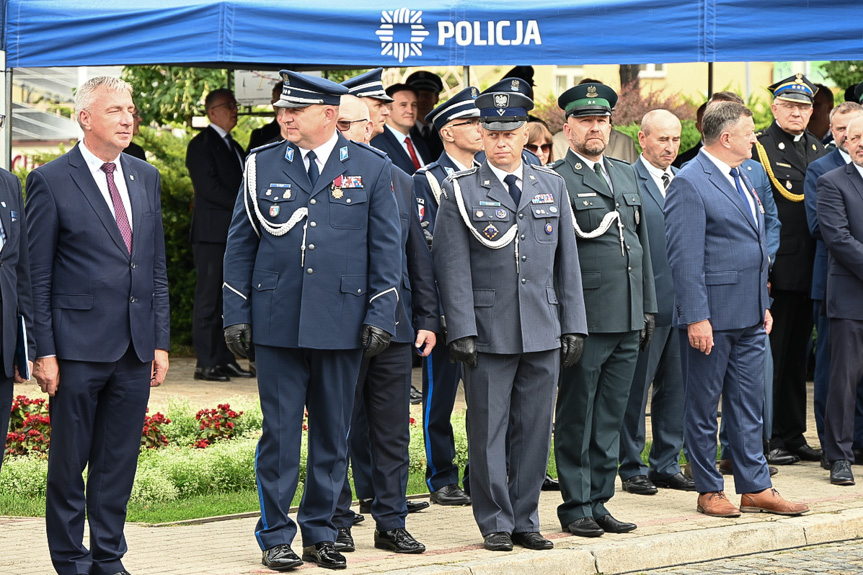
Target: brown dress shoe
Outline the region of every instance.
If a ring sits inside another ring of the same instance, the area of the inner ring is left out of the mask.
[[[759,493],[749,493],[741,495],[741,501],[740,510],[743,512],[766,512],[784,515],[799,515],[807,512],[811,509],[805,504],[799,503],[793,503],[786,500],[773,488],[769,488]]]
[[[739,517],[741,513],[740,509],[734,506],[727,498],[723,490],[722,491],[712,492],[700,494],[697,501],[697,511],[709,516],[720,517]]]

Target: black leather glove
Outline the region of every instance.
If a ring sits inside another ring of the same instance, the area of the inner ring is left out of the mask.
[[[477,361],[476,336],[468,336],[450,342],[448,346],[449,350],[450,362],[453,363],[460,361],[473,368],[477,368]]]
[[[583,353],[585,336],[578,334],[562,334],[561,339],[562,367],[569,367],[578,362]]]
[[[432,248],[433,236],[428,229],[430,224],[429,220],[421,222],[421,226],[423,230],[423,234],[429,248],[430,249]]]
[[[447,337],[447,326],[444,314],[440,316],[441,335],[443,339],[443,341],[446,341]]]
[[[226,344],[229,350],[237,356],[244,358],[248,358],[252,348],[252,329],[250,324],[243,323],[229,326],[223,330]]]
[[[364,357],[369,358],[373,357],[381,353],[389,346],[391,338],[390,334],[379,328],[371,325],[364,325],[362,333],[361,345],[364,350]]]
[[[653,336],[655,328],[655,318],[654,314],[644,313],[644,328],[640,331],[639,344],[639,349],[644,352],[648,347]]]

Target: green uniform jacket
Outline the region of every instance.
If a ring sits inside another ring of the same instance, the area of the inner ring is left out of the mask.
[[[613,193],[591,169],[569,149],[565,158],[550,166],[564,178],[577,224],[583,233],[590,233],[597,229],[605,216],[616,209],[623,224],[624,247],[622,252],[617,221],[603,234],[593,239],[586,239],[576,235],[589,333],[616,333],[642,329],[644,325],[643,313],[658,313],[646,222],[635,172],[630,164],[609,158],[603,158],[604,166],[612,181]]]

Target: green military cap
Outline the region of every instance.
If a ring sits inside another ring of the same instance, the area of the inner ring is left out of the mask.
[[[619,97],[612,88],[600,83],[583,83],[567,90],[558,99],[558,105],[564,112],[566,117],[599,116],[610,116]]]
[[[818,88],[802,74],[799,73],[794,76],[786,78],[768,87],[768,90],[773,94],[774,100],[778,99],[782,100],[812,104]]]

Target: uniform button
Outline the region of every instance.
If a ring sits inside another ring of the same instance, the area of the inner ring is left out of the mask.
[[[137,267],[136,263],[134,262],[131,263],[131,268],[134,269]]]
[[[620,208],[620,206],[619,201],[617,204],[616,202],[616,207],[619,208]]]
[[[316,227],[317,223],[313,221],[309,223],[310,227]]]
[[[521,258],[522,261],[526,261],[527,260],[527,256],[524,256],[524,254]]]
[[[257,284],[257,288],[261,288],[262,284],[258,283],[260,284]]]
[[[521,281],[522,284],[526,284],[527,281],[526,278],[522,278]]]
[[[129,301],[131,302],[129,303],[134,303],[136,302],[136,298],[134,297],[130,297]]]
[[[633,268],[629,267],[628,266],[627,271],[631,271],[630,272],[633,270],[631,269]]]
[[[351,203],[351,198],[348,198],[344,201],[347,203]]]
[[[306,271],[306,273],[310,275],[314,273],[314,272],[313,268],[308,268]]]
[[[308,250],[313,250],[315,249],[315,245],[313,244],[309,244],[308,248],[310,249]]]
[[[523,219],[524,218],[524,214],[523,213],[519,213],[518,215],[519,219]]]
[[[316,199],[312,198],[309,203],[312,205],[315,205],[316,203]]]
[[[520,235],[520,240],[525,240],[525,235],[523,234]]]
[[[626,249],[629,250],[632,248],[628,245],[626,245]]]
[[[362,289],[357,289],[357,293],[360,294],[362,293]]]

